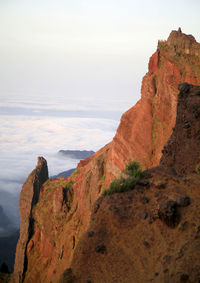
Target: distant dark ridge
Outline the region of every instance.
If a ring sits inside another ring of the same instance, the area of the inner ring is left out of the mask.
[[[70,176],[75,170],[77,168],[73,168],[73,169],[68,170],[60,173],[56,175],[50,177],[50,179],[58,178],[63,177],[65,178]]]
[[[75,159],[84,159],[93,155],[96,152],[92,151],[82,150],[83,151],[79,150],[61,150],[57,153],[60,155],[64,155],[63,156]]]

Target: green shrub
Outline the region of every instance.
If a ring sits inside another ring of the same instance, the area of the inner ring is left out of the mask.
[[[136,161],[129,161],[129,162],[126,166],[125,170],[123,170],[123,174],[124,173],[129,176],[137,178],[140,178],[142,174],[143,171],[142,171],[138,162]]]
[[[100,181],[100,184],[103,185],[104,185],[106,177],[106,175],[103,175]]]
[[[195,171],[197,174],[200,174],[200,164],[199,162],[196,166]]]
[[[71,177],[73,177],[80,173],[80,172],[82,168],[79,168],[75,170],[71,175]]]
[[[126,177],[121,176],[121,177],[112,181],[108,189],[103,192],[103,196],[109,195],[115,193],[119,193],[128,191],[134,188],[138,180],[143,176],[143,172],[140,167],[139,163],[135,161],[129,161],[129,162],[126,166],[126,167],[123,171],[124,174],[128,176]]]

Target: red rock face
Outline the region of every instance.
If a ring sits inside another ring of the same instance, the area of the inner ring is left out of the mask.
[[[15,260],[13,281],[18,282],[22,282],[26,268],[27,253],[33,248],[33,242],[29,243],[27,248],[28,242],[33,233],[33,217],[32,213],[33,209],[37,202],[39,198],[40,190],[43,184],[48,178],[48,171],[47,164],[46,160],[42,157],[38,157],[38,162],[36,167],[31,173],[28,177],[22,188],[20,195],[19,207],[20,213],[20,221],[21,219],[20,228],[20,236],[17,244]]]
[[[144,169],[158,165],[161,157],[161,151],[164,145],[170,136],[173,128],[175,124],[176,116],[177,96],[178,92],[177,85],[185,81],[192,84],[200,84],[200,56],[193,56],[192,48],[187,55],[184,47],[181,54],[180,44],[185,44],[191,48],[194,46],[194,40],[189,36],[173,31],[173,41],[170,36],[167,42],[159,42],[157,51],[152,56],[149,61],[149,71],[144,77],[142,82],[141,95],[140,101],[123,115],[115,137],[110,145],[108,160],[109,167],[113,173],[118,171],[112,169],[116,166],[118,168],[123,169],[126,162],[130,159],[136,160],[140,162]],[[178,54],[173,50],[178,43]],[[200,46],[197,42],[195,46]],[[191,44],[188,43],[191,39]],[[187,44],[183,41],[187,41]]]
[[[38,276],[45,282],[57,282],[65,269],[70,266],[76,246],[80,238],[90,225],[91,210],[98,210],[98,206],[94,208],[94,203],[101,195],[103,191],[109,184],[112,179],[119,176],[126,163],[130,160],[138,160],[144,169],[159,165],[163,147],[171,135],[176,119],[176,108],[177,104],[178,84],[187,80],[187,83],[200,84],[200,57],[195,55],[191,48],[195,45],[195,50],[198,50],[200,44],[194,42],[194,38],[174,31],[172,36],[167,41],[158,43],[158,49],[149,60],[149,70],[142,80],[141,94],[141,98],[136,105],[128,110],[122,117],[114,139],[108,144],[97,152],[90,158],[80,162],[75,173],[69,178],[73,184],[69,192],[69,203],[66,205],[64,201],[59,198],[60,193],[58,188],[51,183],[52,191],[48,194],[48,188],[44,189],[39,202],[40,207],[47,203],[49,205],[45,213],[43,209],[35,211],[34,218],[40,230],[45,236],[47,241],[54,247],[50,258],[46,257],[44,251],[39,250],[36,257],[34,251],[36,246],[31,247],[31,251],[28,257],[28,267],[25,279],[25,282],[30,282],[30,278],[34,281]],[[38,266],[38,272],[34,271],[34,266]],[[189,53],[185,51],[185,46],[189,48]],[[57,272],[51,272],[54,268]]]
[[[148,70],[149,68],[149,73],[151,74],[155,73],[154,74],[158,72],[159,68],[158,64],[159,62],[159,53],[157,50],[151,57],[149,61]]]
[[[74,282],[160,282],[199,282],[200,277],[199,268],[200,249],[196,248],[200,245],[199,228],[199,220],[197,216],[200,210],[200,194],[199,190],[200,180],[199,174],[200,164],[200,157],[199,153],[200,145],[200,86],[195,86],[185,83],[179,85],[179,89],[176,124],[173,133],[163,151],[163,155],[159,166],[149,169],[135,187],[127,192],[113,194],[97,200],[95,209],[92,215],[89,229],[81,238],[74,253],[71,269],[71,273],[63,274],[61,282],[69,282],[74,278]],[[197,165],[198,174],[193,173]]]

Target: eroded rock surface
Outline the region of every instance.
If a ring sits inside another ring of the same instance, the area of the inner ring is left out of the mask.
[[[200,203],[200,174],[193,172],[199,156],[200,140],[199,133],[200,125],[192,110],[200,105],[199,94],[200,87],[190,85],[188,92],[181,90],[179,95],[176,124],[173,133],[166,146],[164,154],[160,161],[161,165],[148,170],[141,181],[131,190],[125,193],[116,193],[97,200],[91,217],[90,226],[87,232],[83,234],[76,248],[70,268],[74,283],[85,282],[122,282],[126,283],[133,282],[200,282],[200,267],[199,263],[200,251],[200,230],[199,223]],[[190,124],[190,135],[185,134],[183,127],[184,123],[183,116]],[[93,237],[88,237],[91,230]],[[149,186],[143,186],[146,182]],[[180,177],[180,173],[185,174]]]
[[[47,164],[46,160],[42,157],[38,157],[38,162],[36,167],[31,173],[23,185],[20,195],[19,207],[20,215],[20,237],[17,244],[15,261],[14,272],[14,278],[13,276],[15,282],[23,282],[23,277],[27,267],[27,244],[31,237],[33,233],[33,229],[34,221],[32,214],[33,207],[35,206],[38,201],[41,188],[43,184],[48,178],[48,171]]]
[[[96,199],[99,202],[95,204],[95,213],[98,214],[101,209],[102,199],[98,199],[104,190],[114,178],[119,176],[129,160],[137,160],[144,169],[159,165],[163,147],[170,137],[176,121],[176,114],[178,91],[177,86],[182,83],[195,84],[200,83],[199,54],[185,51],[186,42],[182,48],[178,45],[179,40],[192,42],[190,48],[195,45],[198,50],[199,45],[191,36],[185,35],[180,31],[173,31],[173,41],[171,37],[166,41],[159,41],[157,50],[149,60],[149,69],[142,82],[141,98],[136,105],[123,114],[114,139],[108,144],[86,160],[80,162],[76,170],[69,179],[62,180],[56,179],[45,185],[38,203],[33,212],[36,226],[32,242],[27,256],[28,260],[28,266],[24,282],[33,282],[37,280],[41,282],[57,282],[64,271],[71,266],[74,253],[81,237],[90,226],[91,218],[90,218]],[[153,196],[139,196],[140,204],[144,207],[139,211],[129,210],[120,216],[118,207],[113,203],[109,213],[115,213],[117,220],[113,222],[121,231],[120,224],[127,219],[133,219],[133,215],[146,211],[147,215],[144,220],[153,223],[154,218],[152,212],[144,208],[153,205]],[[156,194],[165,189],[169,186],[167,178],[158,176],[154,179]],[[99,241],[92,248],[93,253],[96,246],[105,246],[107,251],[103,254],[99,253],[99,257],[106,255],[109,249],[106,243]],[[158,206],[167,201],[168,196],[160,194]],[[68,194],[68,203],[63,201],[61,190]],[[139,191],[144,191],[150,187],[143,184],[139,185]],[[45,239],[49,244],[45,251],[41,247]],[[149,239],[143,239],[142,247],[146,248],[143,242],[148,242],[151,248],[152,244]],[[65,185],[69,180],[73,183],[70,189]],[[145,204],[140,201],[145,197],[149,199]],[[197,118],[199,113],[198,109],[193,112]],[[150,185],[152,180],[147,180]],[[129,224],[134,225],[134,221]],[[189,126],[186,122],[185,127]]]
[[[200,161],[200,102],[200,87],[187,84],[187,92],[185,88],[181,89],[179,96],[177,114],[176,124],[171,137],[170,138],[163,150],[163,155],[161,159],[161,165],[165,167],[173,167],[179,175],[186,175],[190,173],[195,172],[196,167]]]

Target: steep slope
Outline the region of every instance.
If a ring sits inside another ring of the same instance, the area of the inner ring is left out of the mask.
[[[176,172],[180,175],[185,175],[194,172],[194,170],[198,165],[200,161],[200,88],[185,83],[178,86],[181,91],[179,95],[177,116],[176,123],[172,135],[163,150],[163,155],[161,159],[160,164],[164,167],[173,167]]]
[[[22,188],[20,195],[19,209],[20,213],[20,221],[21,219],[20,228],[20,236],[17,244],[15,260],[14,273],[13,279],[17,282],[21,282],[23,279],[25,271],[26,273],[27,263],[27,255],[26,257],[27,244],[31,237],[33,233],[34,219],[32,213],[33,208],[38,201],[40,190],[43,184],[48,178],[48,171],[47,164],[46,160],[42,157],[38,157],[38,163],[35,169],[31,173],[28,177]]]
[[[200,88],[185,84],[187,91],[182,91],[179,95],[176,124],[173,133],[166,146],[161,161],[161,166],[148,170],[144,179],[140,180],[137,186],[128,192],[115,194],[99,199],[91,217],[90,227],[80,240],[74,254],[71,268],[66,270],[60,282],[128,282],[199,282],[200,278],[200,216],[200,175],[194,173],[196,167],[199,163],[200,151],[200,121],[196,114],[199,114],[200,96]],[[186,126],[186,120],[190,127]],[[179,176],[180,172],[184,177]]]
[[[44,184],[38,202],[33,211],[33,217],[35,221],[34,228],[34,233],[28,244],[26,255],[27,261],[27,269],[25,277],[25,282],[57,282],[65,269],[70,266],[73,258],[74,251],[80,238],[90,225],[90,216],[95,202],[112,179],[119,176],[126,163],[130,159],[139,161],[142,165],[144,169],[158,165],[161,157],[161,151],[170,136],[176,120],[177,90],[177,85],[185,81],[195,84],[200,83],[200,71],[199,66],[200,58],[198,52],[194,53],[193,49],[198,51],[200,44],[195,41],[193,37],[185,35],[180,31],[172,31],[167,41],[159,42],[157,50],[150,59],[149,64],[149,70],[143,79],[141,92],[142,93],[140,101],[123,115],[116,134],[112,142],[108,144],[97,152],[91,157],[80,162],[77,169],[69,179],[59,179],[51,180]]]
[[[196,84],[200,84],[200,44],[196,42],[193,36],[183,34],[179,28],[179,31],[172,31],[167,41],[159,41],[157,50],[152,56],[149,61],[149,72],[143,77],[141,92],[141,99],[134,107],[129,110],[122,116],[120,125],[110,147],[109,161],[107,162],[112,163],[111,168],[115,165],[118,167],[123,168],[128,159],[136,159],[143,165],[143,169],[158,165],[160,159],[163,146],[171,135],[171,131],[175,123],[176,117],[177,93],[177,85],[185,81],[189,83]]]

